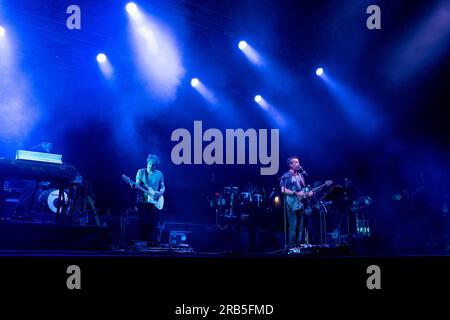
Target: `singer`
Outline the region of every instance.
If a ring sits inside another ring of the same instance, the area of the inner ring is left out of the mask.
[[[292,156],[287,159],[287,163],[289,167],[289,170],[281,176],[280,181],[281,192],[286,196],[285,207],[286,216],[288,224],[288,247],[294,247],[300,245],[302,240],[304,212],[304,206],[301,200],[313,196],[313,191],[305,192],[306,183],[303,175],[307,175],[305,170],[300,165],[299,157],[295,156]]]

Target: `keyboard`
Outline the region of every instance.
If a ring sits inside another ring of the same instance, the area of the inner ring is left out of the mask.
[[[77,176],[77,170],[74,166],[65,164],[52,163],[24,160],[15,160],[3,158],[0,158],[0,178],[8,178],[25,179],[45,181],[52,181],[62,183],[66,183],[74,181]]]

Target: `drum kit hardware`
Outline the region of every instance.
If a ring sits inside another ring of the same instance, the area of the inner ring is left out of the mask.
[[[264,189],[250,184],[241,188],[237,186],[230,185],[224,187],[222,192],[216,192],[212,195],[209,198],[210,207],[214,209],[217,216],[216,220],[216,224],[220,225],[222,220],[225,219],[235,218],[246,219],[257,209],[262,208],[266,199]]]
[[[71,187],[63,190],[62,196],[60,196],[61,190],[55,188],[51,185],[44,186],[40,184],[40,187],[36,194],[35,199],[36,208],[41,215],[41,220],[49,222],[56,222],[59,209],[67,212],[66,222],[83,225],[90,224],[90,220],[97,225],[100,225],[98,211],[95,207],[95,203],[89,189],[88,180],[86,183]]]
[[[56,222],[56,218],[58,210],[62,210],[62,206],[66,204],[66,209],[70,198],[70,189],[62,189],[63,193],[60,198],[60,189],[56,188],[53,184],[47,182],[45,183],[39,183],[39,187],[35,195],[34,202],[34,206],[37,211],[40,215],[40,220],[47,222]]]
[[[41,212],[47,211],[56,214],[56,213],[58,209],[61,205],[59,199],[59,195],[60,191],[57,189],[50,189],[43,191],[38,195],[37,199],[37,203],[38,207]],[[63,195],[65,203],[66,202],[68,201],[68,190],[65,190]]]
[[[345,185],[336,184],[325,191],[315,193],[309,207],[311,212],[308,216],[309,222],[305,224],[305,234],[311,234],[306,243],[311,243],[317,245],[337,245],[346,244],[351,245],[354,237],[367,237],[371,236],[370,222],[367,216],[369,209],[373,204],[373,199],[368,196],[354,196],[352,185],[346,181]],[[251,233],[277,230],[281,231],[284,227],[283,217],[284,197],[281,193],[279,187],[274,187],[267,189],[250,183],[244,186],[228,185],[208,197],[209,206],[215,217],[215,230],[231,232],[230,237],[233,237],[239,241],[241,229],[247,230]]]
[[[248,232],[248,247],[250,251],[254,250],[257,232],[265,231],[265,225],[269,224],[264,222],[268,212],[271,207],[269,203],[274,200],[266,196],[265,188],[249,183],[243,186],[229,185],[225,186],[219,191],[211,194],[208,198],[211,213],[215,215],[215,224],[212,229],[223,233],[224,239],[223,244],[227,249],[224,250],[238,251],[245,250],[240,241],[246,237],[241,238],[241,232]]]

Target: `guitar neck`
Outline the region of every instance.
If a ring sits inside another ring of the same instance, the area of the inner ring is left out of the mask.
[[[326,183],[324,184],[323,184],[319,186],[312,189],[311,191],[315,192],[321,189],[327,185]]]
[[[145,189],[139,185],[135,183],[134,182],[135,187],[142,191],[146,193],[150,193],[148,192],[150,191]]]
[[[143,187],[134,181],[133,181],[128,177],[124,175],[123,174],[123,179],[129,184],[130,184],[136,188],[147,194],[153,195],[154,191],[151,187],[148,187],[148,189],[143,188]]]

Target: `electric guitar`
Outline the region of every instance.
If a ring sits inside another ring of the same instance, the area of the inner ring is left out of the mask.
[[[306,208],[305,212],[306,214],[310,214],[312,209],[310,204],[310,200],[306,195],[304,196],[288,195],[287,198],[287,204],[291,210],[295,211],[300,210]],[[310,190],[308,190],[314,193],[320,190],[326,186],[330,186],[334,183],[330,179],[323,184]],[[302,192],[303,190],[306,194],[308,192],[303,187]]]
[[[125,182],[142,191],[147,197],[147,201],[155,206],[158,210],[162,210],[164,203],[164,198],[161,194],[159,197],[155,196],[155,192],[151,187],[145,188],[141,187],[140,185],[133,181],[127,176],[123,174],[122,177]]]

